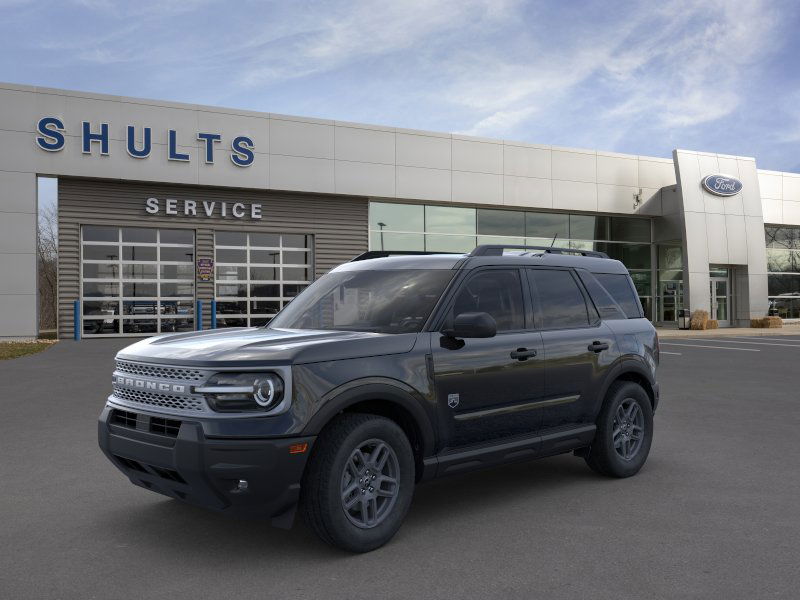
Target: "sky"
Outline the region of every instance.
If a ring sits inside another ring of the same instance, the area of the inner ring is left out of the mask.
[[[520,1],[516,0],[270,1],[140,0],[120,3],[109,0],[42,1],[0,0],[0,81],[465,134],[543,144],[666,157],[677,148],[757,157],[758,168],[800,172],[800,2],[793,0]]]

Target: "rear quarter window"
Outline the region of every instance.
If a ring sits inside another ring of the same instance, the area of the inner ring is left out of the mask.
[[[628,317],[620,306],[611,296],[602,284],[596,279],[595,275],[584,270],[577,270],[578,275],[584,284],[592,300],[601,316],[604,320],[626,320]]]
[[[642,307],[628,274],[612,274],[594,273],[595,277],[624,312],[627,318],[639,318],[643,317]]]

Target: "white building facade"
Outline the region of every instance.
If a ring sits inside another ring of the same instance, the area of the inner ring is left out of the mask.
[[[754,158],[675,150],[671,159],[556,147],[458,135],[14,85],[0,85],[0,338],[25,338],[37,336],[37,186],[42,176],[58,178],[59,258],[59,335],[73,336],[151,335],[159,332],[266,323],[290,299],[326,270],[368,249],[464,252],[481,243],[565,246],[603,251],[628,265],[648,316],[657,324],[672,325],[680,308],[708,310],[722,325],[742,325],[769,312],[791,319],[800,317],[800,174],[758,170]]]

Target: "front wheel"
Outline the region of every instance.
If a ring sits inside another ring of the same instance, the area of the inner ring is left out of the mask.
[[[632,382],[622,381],[614,383],[609,390],[598,420],[595,438],[585,458],[589,467],[596,472],[608,476],[621,478],[635,475],[645,463],[651,446],[653,435],[653,413],[649,397],[642,387]]]
[[[389,419],[373,415],[344,413],[335,419],[320,435],[304,476],[301,495],[301,507],[306,521],[317,535],[331,545],[353,552],[366,552],[377,548],[389,541],[400,527],[410,507],[415,481],[415,463],[410,443],[401,428]]]

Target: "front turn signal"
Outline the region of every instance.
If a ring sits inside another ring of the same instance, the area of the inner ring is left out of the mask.
[[[301,454],[306,452],[308,448],[308,443],[296,443],[298,444],[293,444],[289,446],[289,454]]]

